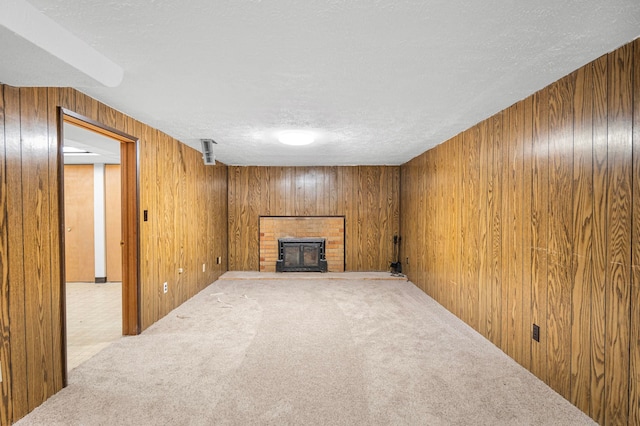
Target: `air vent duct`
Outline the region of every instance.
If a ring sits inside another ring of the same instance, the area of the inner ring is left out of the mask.
[[[201,139],[202,148],[204,164],[207,165],[215,165],[215,156],[213,152],[213,146],[218,143],[211,139]]]

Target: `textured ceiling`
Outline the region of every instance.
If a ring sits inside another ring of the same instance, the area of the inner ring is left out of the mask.
[[[123,82],[116,88],[105,87],[77,72],[67,74],[59,63],[49,74],[46,68],[13,71],[10,64],[37,62],[37,49],[17,49],[23,42],[0,31],[3,64],[0,68],[0,82],[24,85],[56,85],[55,75],[59,85],[70,85],[200,150],[199,138],[215,139],[217,160],[236,165],[318,165],[401,164],[611,50],[640,35],[640,0],[543,0],[539,1],[493,0],[478,2],[454,0],[301,1],[177,0],[29,0],[34,7],[124,69]],[[318,141],[310,146],[292,147],[279,144],[274,137],[277,130],[311,129],[318,133]],[[19,51],[32,56],[9,59]]]

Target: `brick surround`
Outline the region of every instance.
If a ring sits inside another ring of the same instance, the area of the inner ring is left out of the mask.
[[[344,272],[344,253],[345,247],[344,216],[335,217],[260,217],[259,226],[260,256],[260,272],[275,272],[275,267],[278,256],[278,238],[326,238],[326,257],[329,272]]]

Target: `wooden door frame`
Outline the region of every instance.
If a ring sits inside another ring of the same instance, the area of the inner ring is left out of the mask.
[[[138,212],[139,200],[139,142],[137,138],[71,111],[59,106],[58,111],[58,156],[60,236],[61,282],[61,304],[62,338],[64,383],[65,387],[67,383],[66,348],[66,300],[65,258],[64,217],[64,159],[63,155],[64,123],[69,123],[114,139],[121,143],[120,156],[121,170],[122,206],[121,210],[122,220],[122,275],[122,317],[123,335],[136,335],[140,333],[141,315],[140,309],[139,230]]]

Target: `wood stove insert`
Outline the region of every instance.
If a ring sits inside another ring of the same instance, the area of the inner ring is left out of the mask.
[[[325,238],[284,238],[278,240],[279,256],[276,262],[276,272],[327,272],[327,263],[325,255]]]

